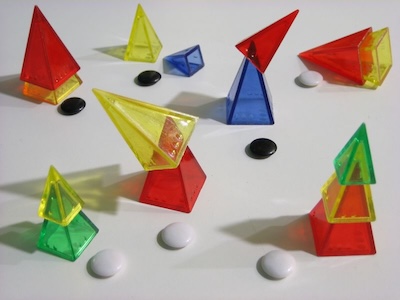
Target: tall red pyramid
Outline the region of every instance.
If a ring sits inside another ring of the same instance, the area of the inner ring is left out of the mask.
[[[21,80],[49,90],[55,90],[80,70],[79,66],[49,23],[37,5],[35,5],[32,20],[23,64],[20,78]]]
[[[157,170],[149,171],[139,200],[140,202],[161,207],[188,213],[191,211],[197,199],[203,185],[206,179],[206,176],[188,146],[185,152],[178,167],[174,169]]]
[[[281,43],[294,20],[300,10],[293,11],[293,12],[246,39],[236,45],[237,49],[247,58],[248,58],[261,73],[265,71]]]
[[[372,31],[372,28],[368,28],[358,32],[308,50],[299,54],[299,57],[336,73],[346,78],[359,85],[363,85],[365,81],[363,78],[362,64],[360,60],[361,55],[360,50],[363,42]]]

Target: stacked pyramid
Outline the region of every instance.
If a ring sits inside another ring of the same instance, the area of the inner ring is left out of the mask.
[[[367,28],[358,32],[306,51],[299,54],[299,57],[334,73],[342,77],[338,78],[333,76],[332,80],[336,83],[343,83],[375,89],[382,84],[392,65],[392,58],[389,31],[386,27],[373,33],[372,28]]]
[[[322,187],[322,198],[309,214],[315,245],[317,256],[365,255],[376,253],[371,225],[370,223],[375,220],[375,215],[371,192],[370,185],[376,183],[374,171],[368,139],[365,123],[363,123],[354,134],[338,155],[334,160],[335,172]]]
[[[37,6],[35,5],[32,20],[26,50],[22,70],[19,78],[24,81],[23,94],[34,99],[54,104],[58,104],[63,100],[83,82],[81,80],[76,73],[80,68],[79,66]]]
[[[92,223],[82,211],[83,201],[53,166],[51,166],[48,175],[38,212],[39,216],[45,219],[43,223],[37,247],[41,250],[71,261],[75,261],[81,254],[99,231],[97,227]]]
[[[271,95],[265,78],[264,73],[299,11],[297,10],[253,35],[236,45],[237,49],[244,55],[244,58],[227,97],[226,108],[228,125],[270,125],[274,124]]]
[[[93,89],[94,93],[106,112],[125,140],[143,167],[148,173],[139,201],[145,203],[161,207],[189,213],[192,210],[206,178],[205,174],[188,146],[188,142],[191,136],[198,118],[193,116],[171,110],[144,102],[122,96],[97,89]]]

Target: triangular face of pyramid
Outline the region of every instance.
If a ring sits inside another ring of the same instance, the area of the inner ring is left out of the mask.
[[[204,67],[204,63],[199,45],[194,46],[170,55],[164,58],[164,69],[165,73],[175,75],[182,76],[186,76],[190,77],[202,68]]]
[[[125,53],[124,60],[130,61],[151,62],[155,62],[157,59],[162,48],[162,45],[147,16],[144,11],[141,5],[138,4],[135,17],[126,51]]]
[[[38,211],[38,216],[62,226],[67,226],[72,220],[81,210],[84,204],[82,200],[53,166],[51,166],[48,175]]]
[[[20,77],[21,80],[49,90],[55,90],[70,78],[77,73],[80,68],[79,66],[58,36],[37,6],[35,6],[29,35],[25,55],[22,69]]]
[[[176,168],[179,164],[195,126],[198,118],[193,116],[178,112],[154,105],[107,92],[96,89],[92,90],[113,122],[145,170],[158,170]]]
[[[352,185],[375,184],[376,182],[368,138],[365,123],[363,123],[357,130],[337,156],[334,161],[335,170],[340,184],[343,185]]]
[[[269,64],[276,52],[290,27],[300,10],[296,10],[283,18],[246,39],[236,45],[237,49],[242,52],[245,57],[249,59],[260,72],[264,73]]]
[[[147,176],[140,198],[139,202],[188,213],[191,212],[206,179],[206,176],[202,169],[193,155],[188,146],[178,167],[174,169],[150,171]]]
[[[267,83],[263,74],[258,71],[246,58],[244,58],[234,81],[227,98],[227,124],[234,125],[272,125],[274,122],[272,107],[272,100]]]
[[[363,72],[360,54],[360,47],[367,36],[372,32],[372,28],[368,28],[363,30],[312,49],[306,51],[299,54],[299,57],[327,69],[344,77],[359,85],[363,85],[365,81],[363,77]]]
[[[89,244],[98,232],[98,228],[89,220],[85,214],[81,211],[66,227],[46,220],[44,221],[37,246],[41,250],[71,261],[75,261]]]
[[[326,219],[331,223],[340,223],[371,222],[376,220],[370,185],[340,185],[335,173],[334,173],[323,186],[321,190],[326,216]]]

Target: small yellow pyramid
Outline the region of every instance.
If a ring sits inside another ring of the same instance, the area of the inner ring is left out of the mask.
[[[139,161],[146,171],[168,169],[176,168],[179,164],[186,149],[187,145],[198,119],[197,117],[178,112],[154,105],[107,92],[97,89],[92,89],[95,95]]]
[[[124,60],[129,61],[150,62],[152,63],[156,61],[162,48],[162,45],[149,20],[140,4],[138,4],[129,40],[125,54]]]

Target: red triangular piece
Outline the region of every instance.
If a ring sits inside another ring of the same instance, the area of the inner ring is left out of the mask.
[[[174,169],[170,169],[149,171],[139,200],[140,202],[183,212],[189,213],[192,209],[195,203],[203,185],[206,179],[206,176],[188,146],[178,167]]]
[[[300,10],[295,10],[295,11],[286,16],[241,42],[236,45],[237,49],[247,58],[248,58],[261,73],[265,71],[286,34],[297,15]]]
[[[58,36],[40,10],[36,5],[35,5],[32,20],[23,65],[20,78],[21,80],[41,87],[50,90],[54,90],[75,74],[80,68],[79,66]]]
[[[362,67],[359,54],[359,49],[361,44],[368,34],[372,32],[372,28],[368,28],[347,36],[298,54],[300,58],[307,60],[318,65],[338,74],[354,82],[359,85],[363,85],[364,81],[362,73]]]

